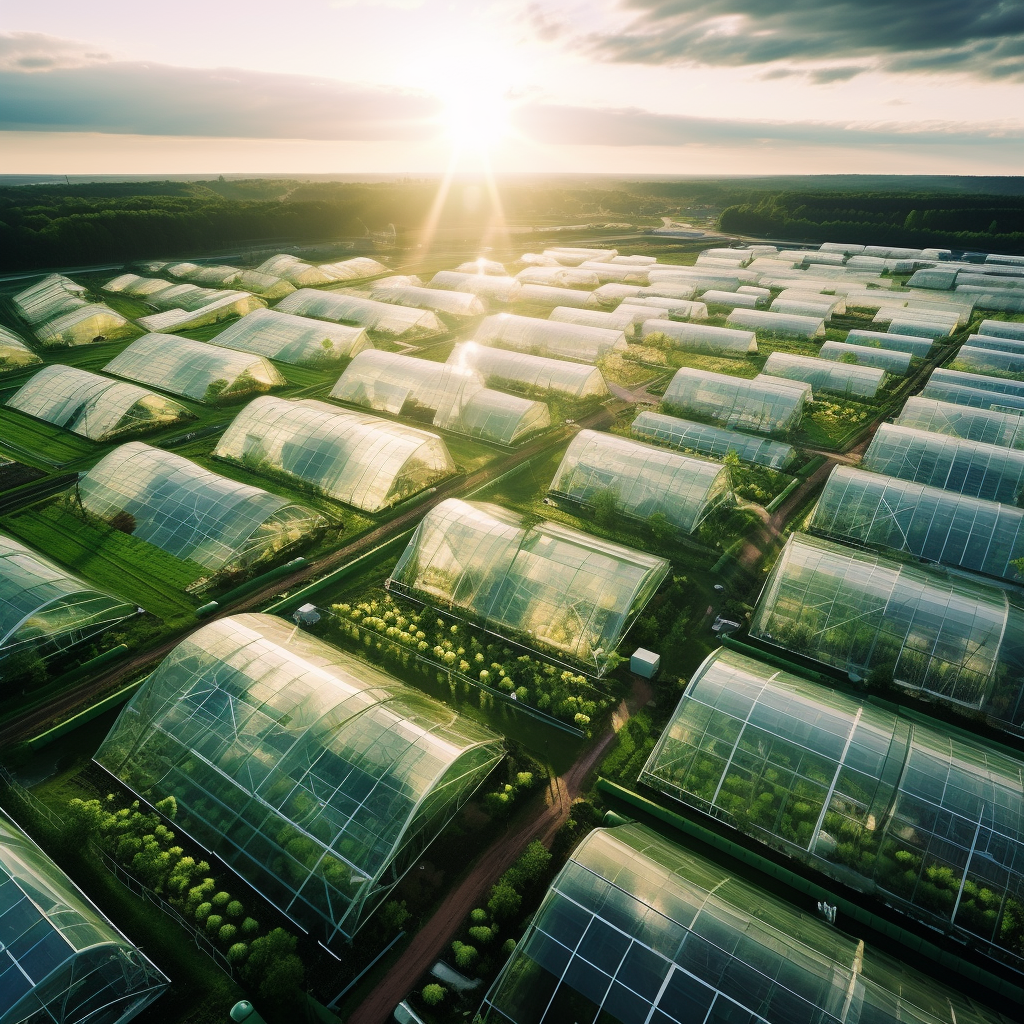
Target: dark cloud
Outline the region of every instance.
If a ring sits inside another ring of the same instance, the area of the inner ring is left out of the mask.
[[[916,72],[962,71],[984,78],[1024,79],[1024,0],[767,0],[621,0],[630,20],[620,32],[576,38],[574,45],[602,59],[629,63],[746,66],[782,61],[803,63],[868,59],[880,70]],[[816,76],[828,74],[828,66],[814,70]],[[816,77],[815,81],[833,81],[837,78]]]

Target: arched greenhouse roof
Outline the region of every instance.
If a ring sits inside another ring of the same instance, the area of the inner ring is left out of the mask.
[[[169,980],[101,914],[68,877],[12,820],[0,811],[0,930],[4,948],[0,954],[0,1024],[45,1020],[57,1024],[126,1024],[164,992]]]
[[[1011,375],[1024,373],[1024,351],[999,351],[992,348],[968,345],[964,344],[958,351],[952,363],[954,367],[961,368],[973,373],[998,375],[1002,374]]]
[[[332,280],[337,281],[347,281],[360,280],[388,273],[388,268],[374,259],[367,257],[355,257],[350,259],[331,263],[321,264],[318,269]]]
[[[173,400],[130,383],[116,381],[76,367],[53,364],[38,371],[8,400],[7,407],[68,430],[95,441],[107,441],[157,429],[196,417],[192,412]]]
[[[728,470],[720,463],[687,456],[612,434],[582,429],[570,444],[549,486],[549,493],[591,506],[601,493],[610,492],[615,496],[617,511],[645,520],[660,513],[674,526],[691,534],[713,510],[732,496]]]
[[[976,408],[919,396],[913,396],[907,400],[895,421],[898,425],[1024,451],[1024,418],[1018,413]]]
[[[904,375],[909,371],[912,357],[911,353],[892,350],[870,346],[829,340],[823,343],[818,353],[819,358],[845,363],[854,360],[860,366],[877,367],[895,375]]]
[[[137,441],[121,445],[80,476],[76,491],[85,510],[105,520],[128,518],[131,534],[177,557],[215,571],[228,566],[244,566],[260,561],[295,543],[325,523],[320,515],[276,494],[220,476],[184,458]]]
[[[856,329],[849,331],[843,343],[879,348],[908,353],[915,357],[924,358],[928,356],[934,344],[930,339],[904,335]]]
[[[1024,763],[986,743],[896,711],[868,704],[724,648],[708,657],[695,674],[641,774],[644,784],[709,814],[835,878],[876,895],[914,917],[1020,969],[1024,959],[1021,930],[1013,924],[1024,912]]]
[[[214,342],[217,346],[262,356],[291,364],[316,367],[331,366],[372,346],[363,328],[350,327],[262,308],[242,318],[217,335]]]
[[[639,320],[638,316],[631,311],[623,311],[621,308],[615,311],[607,311],[595,309],[568,307],[557,307],[548,315],[550,321],[603,328],[631,333]],[[651,315],[657,315],[657,311],[651,309]]]
[[[831,359],[800,355],[781,351],[773,351],[766,360],[763,371],[766,375],[804,382],[811,385],[815,392],[822,390],[853,397],[874,398],[884,382],[886,371],[878,367],[836,362]]]
[[[758,351],[754,331],[740,330],[654,318],[645,320],[641,328],[641,337],[644,341],[655,334],[665,337],[673,348],[701,353],[741,358]]]
[[[563,358],[594,364],[601,356],[628,349],[624,332],[603,328],[557,322],[505,313],[485,317],[476,331],[475,339],[478,343],[555,358]]]
[[[454,271],[439,271],[432,278],[428,287],[435,289],[469,292],[483,299],[503,303],[515,302],[520,286],[515,278],[507,276],[497,277],[486,274],[466,273]]]
[[[32,327],[53,320],[88,304],[84,296],[85,289],[68,278],[58,274],[52,274],[44,277],[39,281],[15,294],[12,300],[15,307],[22,318]]]
[[[485,305],[477,295],[469,291],[439,289],[403,284],[393,284],[383,281],[373,287],[370,294],[373,300],[410,307],[430,310],[460,317],[482,316],[486,311]]]
[[[172,794],[178,807],[175,825],[219,856],[287,916],[329,939],[353,935],[503,756],[500,739],[490,731],[378,669],[268,614],[241,614],[208,623],[178,644],[162,661],[125,708],[98,751],[96,761],[152,804]]]
[[[443,333],[445,329],[443,324],[433,312],[369,299],[343,291],[319,291],[314,289],[302,288],[283,299],[276,307],[279,312],[307,316],[339,323],[349,323],[386,336],[399,337],[409,336],[422,337]]]
[[[979,333],[989,336],[1024,340],[1024,323],[991,319],[986,319],[981,322],[978,329]]]
[[[0,373],[26,366],[37,364],[42,362],[41,358],[27,346],[21,337],[0,325]]]
[[[976,334],[968,337],[966,344],[983,348],[992,349],[997,351],[1017,353],[1024,352],[1024,338],[1006,338],[999,336],[991,336],[983,334]]]
[[[328,497],[373,513],[389,507],[458,472],[441,437],[375,416],[346,411],[316,400],[290,400],[264,395],[249,403],[236,417],[219,441],[213,455],[261,473],[278,474],[303,482]]]
[[[511,445],[532,434],[547,429],[551,426],[550,410],[545,403],[486,388],[472,393],[460,410],[456,429],[462,433],[507,445]]]
[[[73,347],[121,339],[137,333],[137,329],[124,317],[104,304],[86,304],[35,327],[35,335],[40,344],[48,348]]]
[[[782,336],[800,338],[814,338],[823,336],[825,331],[824,320],[821,316],[810,316],[772,312],[767,310],[747,309],[734,309],[727,318],[726,325],[730,327],[763,332]]]
[[[338,278],[290,254],[278,254],[271,257],[255,268],[258,273],[285,279],[297,288],[327,284]]]
[[[481,1011],[485,1024],[563,1024],[596,1020],[601,1024],[850,1024],[856,1019],[867,1024],[1009,1024],[1003,1017],[897,961],[728,871],[724,866],[673,843],[643,825],[633,823],[592,830],[576,848],[552,884],[509,961],[485,997]]]
[[[471,342],[457,344],[448,359],[448,363],[479,373],[487,383],[499,386],[524,387],[570,395],[575,398],[585,398],[593,396],[607,397],[608,389],[600,370],[589,365],[500,349]]]
[[[556,653],[600,675],[619,641],[670,570],[667,560],[547,521],[530,524],[519,515],[495,505],[448,499],[431,509],[420,524],[393,571],[389,585],[395,591],[465,615],[499,635]]]

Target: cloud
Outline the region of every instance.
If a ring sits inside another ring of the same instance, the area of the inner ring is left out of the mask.
[[[0,71],[28,72],[53,70],[58,68],[87,66],[112,60],[110,54],[99,52],[89,44],[51,37],[43,34],[18,32],[14,33],[0,33]]]
[[[741,66],[769,64],[778,61],[810,63],[869,59],[875,69],[898,72],[962,71],[981,78],[1024,80],[1024,0],[824,0],[621,0],[621,9],[627,17],[620,30],[575,37],[573,45],[600,59],[626,63]],[[835,81],[828,66],[815,70],[816,81]]]

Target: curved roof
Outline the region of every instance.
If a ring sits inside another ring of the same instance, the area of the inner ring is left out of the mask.
[[[6,402],[8,407],[97,441],[103,441],[153,430],[195,417],[192,412],[173,400],[132,384],[114,380],[71,366],[53,364],[38,371]]]
[[[124,317],[103,304],[88,304],[81,306],[36,327],[35,334],[40,344],[47,347],[71,347],[119,339],[137,332],[135,327]]]
[[[515,278],[506,276],[496,277],[485,274],[465,273],[454,271],[440,271],[431,278],[429,288],[467,292],[480,298],[503,303],[515,302],[520,285]]]
[[[456,267],[454,272],[475,275],[507,276],[507,272],[503,263],[481,257],[474,260],[465,262]]]
[[[878,367],[835,362],[830,359],[799,355],[780,351],[773,351],[768,357],[763,369],[765,374],[811,384],[815,391],[826,390],[849,396],[873,398],[884,382],[886,371]]]
[[[334,281],[345,281],[358,280],[376,276],[381,274],[388,273],[388,268],[374,259],[367,257],[355,257],[350,259],[329,263],[321,264],[318,269]]]
[[[271,257],[255,268],[258,273],[285,279],[290,283],[297,287],[326,284],[338,278],[290,254],[278,254]]]
[[[219,441],[213,455],[253,469],[287,476],[310,485],[324,495],[372,513],[396,504],[458,471],[441,437],[375,416],[345,411],[315,400],[290,400],[264,395],[250,402],[236,417]]]
[[[686,323],[655,318],[645,320],[641,328],[641,336],[645,341],[653,334],[663,335],[670,341],[671,347],[711,354],[741,357],[758,352],[754,331],[745,331],[700,324]]]
[[[214,345],[166,334],[150,334],[137,339],[103,368],[105,372],[157,387],[164,391],[202,402],[213,402],[266,390],[286,384],[286,380],[268,360]]]
[[[479,373],[488,384],[520,386],[565,394],[578,398],[608,395],[608,389],[600,370],[593,366],[529,354],[498,349],[472,342],[464,342],[456,345],[447,362]]]
[[[986,319],[981,322],[978,328],[979,333],[992,337],[999,337],[1020,340],[1024,340],[1024,323],[991,319]]]
[[[342,359],[351,357],[372,345],[366,335],[365,329],[333,324],[324,321],[282,313],[276,310],[262,309],[253,312],[228,327],[217,335],[214,342],[217,346],[267,357],[291,364],[313,366],[332,366]]]
[[[350,323],[384,335],[399,337],[409,334],[423,336],[441,333],[445,330],[444,325],[433,312],[374,300],[351,294],[345,291],[320,291],[303,288],[288,296],[277,305],[276,309],[281,312],[313,317],[330,321]]]
[[[431,310],[464,317],[483,315],[487,311],[480,297],[469,291],[464,291],[428,288],[415,285],[393,284],[384,281],[373,287],[370,294],[373,300],[405,306]]]
[[[135,606],[126,601],[98,590],[12,538],[0,534],[0,657],[17,650],[24,645],[40,646],[51,651],[65,649],[87,637],[99,633],[134,613]]]
[[[909,372],[912,356],[911,352],[903,352],[866,345],[858,345],[848,341],[844,342],[828,340],[823,343],[818,353],[818,358],[844,362],[852,361],[861,366],[877,367],[897,376]]]
[[[909,353],[913,356],[924,358],[930,353],[934,343],[930,339],[911,336],[856,329],[849,331],[843,343],[853,344]]]
[[[1018,375],[1024,373],[1024,351],[1000,351],[987,347],[973,346],[964,344],[958,351],[951,365],[959,369],[965,369],[972,373]]]
[[[976,408],[919,396],[913,396],[907,400],[895,422],[899,425],[1020,450],[1024,450],[1024,417],[1017,413]]]
[[[823,336],[825,330],[824,321],[821,316],[810,316],[753,309],[734,309],[727,318],[726,324],[731,327],[801,338],[813,338]]]
[[[997,351],[1019,353],[1024,352],[1024,338],[1007,338],[999,336],[991,336],[980,333],[969,336],[966,343],[967,345],[996,350]]]
[[[0,373],[30,365],[36,364],[42,361],[40,357],[28,347],[22,338],[0,325]]]
[[[126,514],[132,522],[131,533],[181,559],[191,561],[211,570],[219,570],[228,565],[248,565],[291,545],[324,522],[319,515],[280,496],[215,474],[184,458],[139,442],[129,442],[115,449],[79,478],[78,493],[85,510],[106,520]]]
[[[626,351],[627,345],[624,333],[619,330],[564,323],[505,313],[485,317],[477,329],[475,339],[478,343],[518,351],[530,352],[534,354],[591,363],[613,351]],[[554,301],[553,306],[563,305]]]
[[[351,937],[502,756],[499,737],[384,672],[305,633],[286,620],[263,614],[243,614],[217,620],[192,633],[169,653],[128,704],[99,749],[95,759],[151,803],[173,794],[178,804],[176,825],[213,851],[289,917],[332,938],[339,932]]]
[[[721,463],[690,457],[608,433],[582,429],[570,444],[549,486],[549,492],[585,504],[591,504],[600,493],[610,491],[615,495],[617,512],[645,519],[657,513],[664,515],[671,524],[691,534],[714,508],[731,497],[729,473]]]
[[[508,445],[513,444],[531,434],[549,428],[551,424],[550,411],[545,403],[486,388],[471,394],[460,410],[456,429],[465,434]]]
[[[589,291],[524,282],[520,282],[520,286],[515,296],[515,302],[520,305],[544,307],[550,309],[558,307],[575,307],[582,308],[587,307],[591,304]]]
[[[52,274],[44,277],[34,284],[22,290],[13,296],[13,302],[18,312],[27,323],[33,326],[49,321],[87,305],[87,301],[83,296],[85,289],[68,278],[58,274]]]
[[[529,645],[551,650],[600,674],[616,645],[670,570],[666,560],[547,521],[529,525],[521,516],[495,505],[448,499],[431,509],[423,519],[393,571],[388,585],[401,592],[462,613],[482,622],[486,628]]]
[[[13,821],[0,811],[0,929],[4,947],[0,954],[0,1021],[4,1024],[42,1020],[63,1024],[120,1024],[129,1021],[161,995],[169,980],[101,914],[68,877]]]
[[[547,319],[557,322],[584,325],[631,333],[634,327],[646,314],[637,312],[617,310],[613,311],[571,307],[555,307]],[[657,315],[657,311],[651,309],[650,313],[652,317]]]

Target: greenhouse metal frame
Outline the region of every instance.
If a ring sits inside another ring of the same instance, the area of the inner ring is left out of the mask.
[[[798,381],[811,385],[814,391],[828,391],[849,397],[874,399],[886,380],[886,370],[878,367],[838,362],[825,358],[806,356],[773,350],[764,364],[763,373],[770,376]]]
[[[341,323],[349,323],[388,337],[426,337],[444,333],[445,326],[432,311],[379,302],[343,291],[320,291],[304,288],[290,294],[275,307],[279,312],[311,317]]]
[[[475,340],[481,344],[550,357],[568,359],[592,364],[605,355],[626,351],[628,347],[623,331],[563,323],[506,313],[486,317],[477,328]]]
[[[1000,446],[1024,451],[1024,417],[1018,412],[1002,412],[992,409],[984,409],[913,395],[904,405],[899,415],[894,422],[898,425]]]
[[[351,358],[365,349],[373,347],[367,336],[365,329],[341,325],[262,308],[253,312],[228,327],[217,335],[214,342],[217,346],[253,354],[295,365],[318,367],[333,367],[341,360]]]
[[[589,365],[495,348],[473,342],[465,342],[457,344],[448,359],[448,363],[479,373],[488,385],[514,389],[523,387],[564,394],[577,399],[608,396],[609,392],[603,376],[597,368]]]

